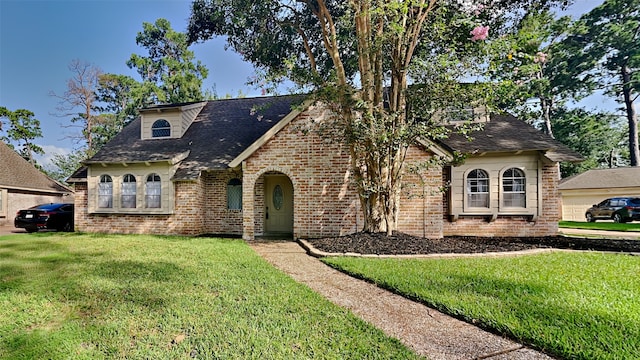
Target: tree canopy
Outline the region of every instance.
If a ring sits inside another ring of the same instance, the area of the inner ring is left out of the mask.
[[[546,8],[557,1],[517,0],[468,1],[456,0],[420,0],[398,1],[384,0],[318,1],[270,0],[258,2],[246,0],[195,0],[193,4],[188,30],[190,41],[206,40],[215,36],[226,36],[227,45],[264,72],[266,80],[290,79],[304,89],[313,90],[314,95],[333,107],[336,117],[332,127],[341,133],[340,140],[347,144],[351,153],[352,169],[365,218],[364,231],[390,233],[395,230],[406,152],[418,137],[432,138],[446,136],[446,132],[435,119],[436,110],[462,105],[456,99],[468,99],[464,90],[474,91],[474,86],[457,86],[461,80],[481,74],[485,62],[483,43],[490,31],[499,34],[508,31],[510,24],[518,23],[521,7]],[[428,85],[416,87],[421,94],[413,98],[427,99],[418,107],[408,107],[409,85],[413,78]],[[483,100],[491,100],[487,94]]]

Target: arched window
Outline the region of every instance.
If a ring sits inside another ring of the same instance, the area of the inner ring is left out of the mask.
[[[136,181],[135,176],[131,175],[132,174],[128,174],[123,177],[122,183],[121,194],[121,208],[136,208]]]
[[[100,175],[100,181],[98,185],[98,208],[113,208],[113,185],[112,178],[108,175]]]
[[[468,173],[466,182],[467,190],[467,199],[468,207],[483,208],[489,208],[489,178],[487,172],[481,169],[474,169]]]
[[[153,173],[147,176],[145,187],[145,208],[161,208],[161,180],[158,174]]]
[[[504,172],[502,177],[503,203],[503,207],[526,207],[526,180],[524,171],[517,168],[509,168]]]
[[[240,179],[234,178],[229,181],[227,187],[227,204],[229,210],[242,210],[242,183]]]
[[[152,126],[152,137],[156,138],[157,137],[170,137],[171,135],[171,128],[170,124],[167,120],[161,119],[159,119],[154,122]]]

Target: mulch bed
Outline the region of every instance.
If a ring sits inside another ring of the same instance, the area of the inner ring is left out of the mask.
[[[514,237],[481,237],[451,236],[440,239],[427,239],[413,236],[402,233],[396,233],[390,237],[380,233],[358,233],[339,237],[311,239],[306,240],[317,249],[328,253],[352,253],[386,255],[432,254],[443,253],[480,253],[514,251],[544,248],[551,248],[624,252],[640,252],[640,241],[633,240],[600,239],[567,237],[561,236],[531,237],[518,238]]]

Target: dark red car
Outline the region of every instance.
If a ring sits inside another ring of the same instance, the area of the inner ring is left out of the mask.
[[[74,227],[74,204],[68,203],[51,203],[38,205],[25,210],[18,211],[14,220],[14,226],[17,228],[23,228],[30,232],[35,232],[41,229],[55,229],[59,231],[73,231]]]

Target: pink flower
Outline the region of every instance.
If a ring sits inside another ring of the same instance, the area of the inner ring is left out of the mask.
[[[483,40],[487,39],[488,36],[489,26],[476,26],[470,33],[472,36],[471,40],[474,41]]]
[[[537,62],[544,63],[547,61],[547,57],[548,55],[542,52],[537,52],[535,57],[534,58],[534,63],[539,63]]]

